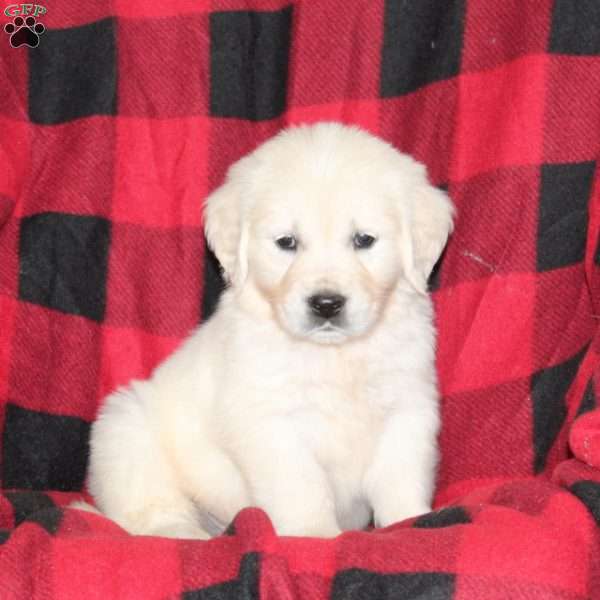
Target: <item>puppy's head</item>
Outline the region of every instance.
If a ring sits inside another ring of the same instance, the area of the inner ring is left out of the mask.
[[[291,335],[321,343],[338,343],[368,333],[383,312],[390,296],[402,281],[418,293],[426,293],[427,278],[440,254],[451,230],[453,209],[447,195],[429,183],[423,166],[385,142],[359,129],[331,123],[287,129],[229,168],[225,183],[208,198],[205,209],[206,234],[232,286],[240,291],[250,286],[260,300],[270,306],[277,321]]]

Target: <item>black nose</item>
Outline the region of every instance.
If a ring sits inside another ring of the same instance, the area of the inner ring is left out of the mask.
[[[320,294],[316,294],[308,298],[308,303],[313,313],[316,315],[327,319],[335,316],[341,311],[346,301],[345,297],[338,294],[322,293]]]

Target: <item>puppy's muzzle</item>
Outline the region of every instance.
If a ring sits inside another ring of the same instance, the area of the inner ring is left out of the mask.
[[[340,313],[346,303],[346,299],[343,295],[327,292],[323,292],[314,295],[308,298],[308,302],[311,312],[317,316],[326,319],[331,319]]]

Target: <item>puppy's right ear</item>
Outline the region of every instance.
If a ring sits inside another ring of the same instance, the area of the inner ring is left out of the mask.
[[[235,283],[245,278],[245,256],[245,252],[242,247],[241,204],[239,185],[228,176],[226,182],[214,191],[205,201],[204,212],[205,234],[209,245],[214,252],[222,267],[228,283]]]

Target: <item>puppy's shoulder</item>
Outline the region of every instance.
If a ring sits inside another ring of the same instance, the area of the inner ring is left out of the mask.
[[[393,369],[401,368],[410,370],[418,367],[430,368],[435,352],[435,331],[433,305],[430,297],[419,294],[406,293],[398,293],[391,298],[381,321],[375,332],[367,341],[365,349],[371,358],[383,366],[387,366]]]
[[[233,326],[233,319],[231,303],[227,301],[219,304],[215,312],[210,318],[197,326],[182,342],[171,355],[166,358],[153,372],[151,379],[156,382],[160,382],[166,379],[178,379],[187,378],[191,375],[199,376],[207,370],[213,370],[221,360],[231,342]]]

